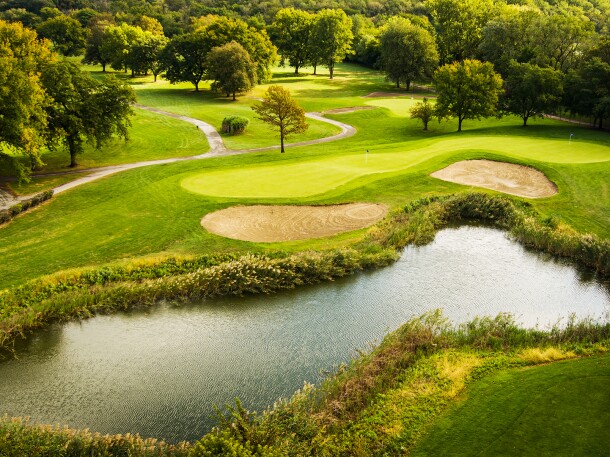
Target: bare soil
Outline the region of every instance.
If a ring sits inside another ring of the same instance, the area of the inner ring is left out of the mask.
[[[321,206],[268,206],[262,205],[230,207],[222,210],[207,214],[201,221],[202,226],[211,233],[234,239],[256,242],[276,242],[298,240],[323,237],[367,227],[380,220],[387,214],[388,208],[384,205],[368,203],[352,203],[339,205]]]
[[[356,107],[351,107],[339,108],[328,110],[323,112],[323,114],[342,114],[354,112],[364,110],[370,110],[377,109],[377,107],[373,106],[354,106]]]
[[[530,167],[508,163],[486,160],[469,160],[455,163],[445,168],[432,173],[431,176],[446,181],[490,189],[517,196],[531,198],[542,198],[554,195],[558,192],[556,185],[552,182],[540,171]]]

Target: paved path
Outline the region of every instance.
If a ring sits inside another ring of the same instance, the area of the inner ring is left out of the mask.
[[[227,148],[221,136],[214,127],[209,124],[197,119],[142,105],[136,103],[136,108],[171,117],[193,124],[205,134],[210,146],[210,151],[199,155],[185,157],[146,161],[127,164],[52,173],[42,173],[34,176],[57,176],[81,173],[88,173],[87,175],[54,188],[54,194],[58,194],[73,188],[122,171],[148,166],[220,157],[279,149],[280,145],[260,148],[233,150]],[[290,147],[312,145],[334,141],[352,136],[357,132],[355,128],[341,122],[325,118],[319,113],[306,113],[307,117],[340,127],[342,131],[335,135],[324,138],[287,144]],[[2,192],[0,200],[0,210],[8,208],[13,204],[26,197],[13,197],[9,194]]]

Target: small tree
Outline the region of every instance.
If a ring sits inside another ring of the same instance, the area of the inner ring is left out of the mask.
[[[212,89],[228,94],[232,94],[233,100],[236,100],[236,92],[248,91],[255,86],[257,78],[256,70],[257,66],[252,60],[249,53],[237,42],[233,41],[224,45],[213,48],[207,59],[207,79],[212,80]]]
[[[503,82],[501,76],[495,72],[491,63],[483,63],[477,60],[467,60],[445,65],[436,71],[434,77],[434,82],[438,95],[436,107],[436,111],[439,118],[458,117],[458,131],[461,131],[463,119],[478,119],[496,114],[499,97],[503,91]]]
[[[295,133],[303,133],[309,127],[305,120],[305,112],[291,96],[289,90],[277,85],[274,85],[269,87],[260,103],[255,104],[252,108],[257,114],[258,118],[269,124],[272,129],[280,131],[281,153],[285,153],[284,146],[284,139],[289,135]]]
[[[128,116],[132,114],[131,104],[136,101],[133,89],[126,85],[119,83],[115,78],[107,78],[102,82],[98,82],[82,71],[73,63],[66,61],[60,61],[49,65],[44,70],[41,78],[47,94],[53,98],[52,103],[47,108],[49,145],[60,143],[67,147],[71,158],[70,167],[77,167],[76,156],[83,151],[84,142],[90,142],[98,148],[115,135],[127,139],[127,128],[130,124]]]
[[[418,102],[410,111],[411,115],[410,114],[411,119],[420,119],[422,122],[424,127],[423,130],[426,131],[428,130],[428,124],[435,114],[434,108],[427,98],[424,98],[422,102]]]

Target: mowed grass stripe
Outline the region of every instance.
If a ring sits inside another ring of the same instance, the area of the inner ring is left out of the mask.
[[[184,188],[192,192],[215,197],[246,198],[289,198],[308,197],[324,193],[365,175],[384,173],[407,169],[432,157],[449,152],[455,153],[475,149],[505,155],[516,158],[558,163],[592,163],[610,160],[610,148],[601,144],[585,142],[570,143],[566,141],[519,137],[504,138],[480,136],[463,138],[439,139],[421,148],[401,152],[358,154],[327,157],[293,163],[276,163],[205,172],[185,178],[181,183]]]
[[[507,370],[474,383],[468,390],[466,399],[451,409],[435,422],[430,431],[421,441],[411,455],[416,456],[446,455],[457,456],[600,456],[608,455],[610,445],[610,354],[601,356],[560,362],[532,368]]]

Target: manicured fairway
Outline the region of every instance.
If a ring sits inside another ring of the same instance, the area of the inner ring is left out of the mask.
[[[433,157],[445,153],[457,153],[467,150],[479,149],[486,153],[496,153],[516,158],[559,163],[583,163],[598,162],[610,160],[610,147],[588,142],[570,143],[566,141],[532,138],[504,138],[480,136],[477,137],[438,139],[418,148],[414,148],[404,152],[384,153],[375,153],[328,157],[288,164],[256,165],[203,173],[189,177],[182,181],[182,186],[189,191],[216,197],[249,198],[288,198],[307,197],[323,193],[362,176],[376,174],[382,179],[384,173],[406,169]]]
[[[504,371],[475,383],[468,389],[467,398],[436,421],[412,454],[416,456],[553,456],[607,456],[610,446],[610,354],[587,359],[566,361],[532,368]]]

